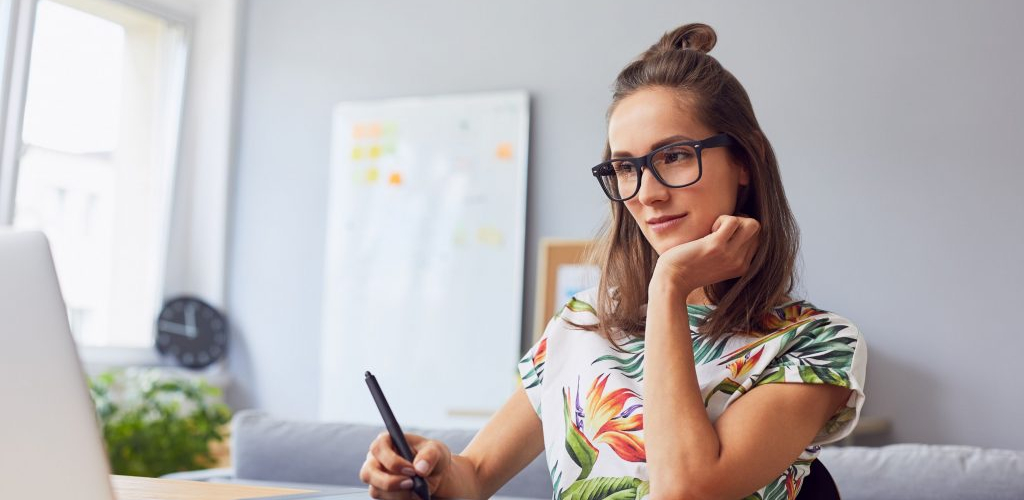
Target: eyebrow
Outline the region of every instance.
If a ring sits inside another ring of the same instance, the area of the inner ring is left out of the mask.
[[[680,141],[695,140],[691,138],[683,135],[675,135],[660,140],[652,144],[649,151],[650,151],[671,143]],[[631,153],[622,151],[618,151],[611,154],[612,158],[631,157]]]

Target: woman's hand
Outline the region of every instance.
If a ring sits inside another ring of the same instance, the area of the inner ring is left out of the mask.
[[[676,246],[664,252],[658,259],[652,282],[663,280],[689,291],[732,278],[742,276],[748,269],[759,244],[760,224],[756,219],[743,216],[721,215],[714,223],[710,234],[699,239]]]
[[[433,495],[438,489],[445,474],[449,471],[452,460],[450,450],[444,443],[412,434],[406,434],[406,439],[415,454],[413,464],[398,454],[388,433],[382,431],[371,444],[367,457],[360,471],[360,480],[369,485],[369,495],[376,499],[417,500],[418,496],[412,493],[412,475],[419,475],[426,480],[429,492]]]

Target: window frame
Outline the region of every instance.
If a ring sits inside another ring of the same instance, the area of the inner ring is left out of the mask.
[[[0,90],[0,227],[13,225],[20,153],[24,147],[21,139],[23,126],[36,13],[39,0],[9,0],[0,14],[0,22],[7,22],[6,43],[1,47],[4,51]],[[169,109],[169,118],[176,122],[175,136],[165,174],[167,182],[165,196],[167,202],[162,223],[160,247],[162,252],[158,259],[161,271],[157,277],[159,301],[168,295],[167,275],[170,261],[179,260],[188,256],[171,256],[169,249],[176,218],[184,211],[177,200],[187,200],[192,187],[180,181],[185,166],[182,153],[186,131],[186,111],[190,97],[189,89],[192,83],[195,17],[158,3],[141,0],[105,0],[143,11],[179,26],[182,32],[183,49],[180,80],[174,83],[180,96],[176,105]],[[134,366],[157,366],[163,364],[154,347],[95,346],[78,345],[79,355],[87,367]]]

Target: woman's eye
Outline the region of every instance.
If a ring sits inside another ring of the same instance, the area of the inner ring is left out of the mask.
[[[690,158],[690,153],[685,151],[673,151],[665,153],[664,159],[665,163],[673,163],[679,161],[684,161]]]

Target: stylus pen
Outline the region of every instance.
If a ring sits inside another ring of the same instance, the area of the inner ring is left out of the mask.
[[[383,419],[392,441],[402,457],[412,463],[414,459],[412,451],[376,379],[370,372],[366,370],[365,375],[366,383]],[[423,500],[431,500],[428,486],[425,480],[419,475],[413,475],[413,491]]]

